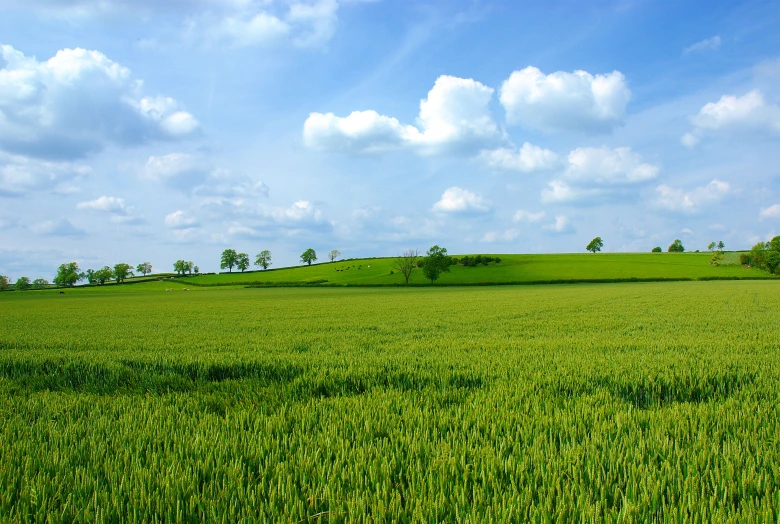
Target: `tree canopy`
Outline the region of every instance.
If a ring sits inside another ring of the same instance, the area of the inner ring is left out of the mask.
[[[141,262],[143,263],[139,263],[136,267],[136,271],[143,274],[145,276],[152,271],[152,267],[151,263],[147,262]]]
[[[449,272],[450,260],[447,254],[446,248],[442,248],[437,245],[433,245],[427,252],[423,260],[423,272],[426,278],[430,280],[432,284],[438,279],[443,272]]]
[[[667,251],[671,253],[672,252],[676,252],[681,253],[685,251],[685,249],[680,239],[675,239],[673,243],[669,246]]]
[[[220,269],[229,269],[229,272],[232,272],[232,268],[236,266],[238,262],[238,253],[233,249],[225,249],[221,256],[221,260]]]
[[[600,252],[603,246],[603,242],[601,238],[602,237],[595,237],[586,247],[587,251],[589,251],[593,253]]]
[[[83,278],[79,270],[78,262],[72,262],[61,264],[58,269],[57,274],[53,280],[54,283],[59,286],[74,286],[77,282]]]
[[[261,267],[265,270],[271,265],[272,261],[272,253],[268,250],[263,250],[256,256],[255,265]]]
[[[339,250],[335,249],[331,251],[330,251],[328,255],[329,258],[331,262],[334,262],[341,254]]]
[[[407,249],[399,256],[395,258],[392,264],[392,267],[400,272],[404,276],[405,282],[408,286],[410,276],[414,268],[417,264],[417,260],[419,256],[419,251],[416,249]]]
[[[243,272],[250,267],[250,259],[248,253],[238,253],[236,260],[236,264],[237,268]]]
[[[309,248],[302,253],[300,258],[302,262],[311,265],[311,263],[317,260],[316,252],[313,248]]]

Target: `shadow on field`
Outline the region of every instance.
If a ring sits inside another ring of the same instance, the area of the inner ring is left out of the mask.
[[[8,360],[0,362],[0,378],[23,391],[31,392],[50,391],[79,392],[102,395],[121,394],[161,394],[199,390],[224,383],[226,388],[246,386],[253,388],[274,387],[282,401],[304,401],[312,399],[360,395],[378,389],[391,389],[404,392],[437,389],[442,391],[479,389],[484,386],[484,378],[469,371],[423,367],[408,371],[385,367],[379,368],[307,367],[287,362],[244,362],[222,363],[192,362],[152,362],[140,360],[122,360],[103,362],[90,362],[83,360],[62,359]]]
[[[604,390],[639,409],[646,409],[684,403],[701,403],[723,400],[737,394],[744,388],[753,384],[758,376],[754,373],[743,371],[730,371],[722,373],[703,376],[694,374],[680,375],[661,375],[641,377],[594,377],[571,384],[557,384],[554,388],[558,394],[568,398],[583,395],[591,395],[600,390]]]

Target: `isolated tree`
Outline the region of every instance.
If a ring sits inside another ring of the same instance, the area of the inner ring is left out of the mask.
[[[31,287],[31,283],[30,278],[22,276],[24,277],[19,277],[15,285],[16,290],[20,290],[21,291],[29,289]]]
[[[333,249],[335,250],[330,251],[328,255],[329,258],[331,262],[333,262],[342,254],[338,251],[340,250]]]
[[[84,277],[80,274],[80,270],[77,262],[63,263],[59,266],[57,274],[53,280],[54,284],[61,286],[66,286],[73,287],[75,284]]]
[[[248,254],[244,253],[239,253],[237,256],[236,266],[243,272],[250,267],[250,259]]]
[[[237,265],[238,257],[238,253],[233,249],[227,249],[223,251],[221,258],[221,263],[220,268],[223,269],[228,268],[230,273],[232,272],[232,268]]]
[[[718,242],[717,247],[718,251],[723,251],[723,250],[725,246],[724,242],[722,240]]]
[[[104,285],[108,281],[114,276],[113,270],[109,266],[105,266],[101,269],[95,271],[93,275],[95,280],[97,284]]]
[[[199,268],[198,266],[194,266],[193,270],[195,274],[199,274],[200,273]]]
[[[670,252],[676,252],[681,253],[685,251],[685,249],[680,239],[675,239],[673,243],[669,246],[667,251]]]
[[[660,253],[662,252],[662,248],[660,246],[656,246],[650,251],[653,253]]]
[[[118,284],[122,284],[125,280],[127,278],[134,275],[131,270],[133,268],[129,264],[123,263],[119,263],[114,266],[113,271],[113,277]]]
[[[256,256],[255,265],[261,267],[265,270],[271,265],[272,257],[270,250],[263,250]]]
[[[716,247],[716,243],[713,241],[714,242],[710,242],[710,244],[708,246],[708,250],[711,251]]]
[[[139,263],[136,267],[136,271],[143,274],[143,276],[145,276],[152,271],[152,267],[151,263],[147,262]]]
[[[419,251],[416,249],[407,249],[399,256],[395,258],[391,266],[398,271],[404,276],[405,282],[408,285],[411,274],[413,270],[416,266],[419,255]]]
[[[9,285],[9,281],[8,277],[4,275],[0,275],[0,291],[6,290],[7,289]]]
[[[603,246],[603,242],[601,238],[602,237],[595,237],[586,247],[587,251],[589,251],[593,253],[600,252]]]
[[[315,249],[309,248],[302,253],[300,258],[301,262],[311,265],[311,263],[317,260]]]
[[[47,280],[40,278],[33,280],[32,285],[34,289],[43,289],[49,286],[49,282]]]
[[[442,272],[449,272],[450,260],[447,254],[446,248],[441,248],[437,245],[433,245],[427,252],[423,260],[423,272],[426,278],[430,280],[432,284],[438,279]]]

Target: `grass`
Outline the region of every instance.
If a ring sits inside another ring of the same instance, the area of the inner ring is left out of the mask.
[[[695,279],[705,277],[767,277],[767,273],[759,270],[731,265],[718,267],[709,264],[712,253],[662,253],[658,254],[642,253],[530,255],[500,255],[502,263],[473,267],[452,266],[450,272],[442,275],[437,284],[521,282],[560,280],[579,280],[613,278],[686,278]],[[247,284],[257,282],[299,282],[327,280],[328,284],[383,285],[404,284],[403,276],[396,271],[391,276],[392,258],[379,259],[365,259],[342,262],[326,263],[261,272],[220,274],[185,278],[187,282],[196,285],[217,285],[223,283]],[[427,282],[421,270],[417,269],[412,274],[411,283],[422,284]]]
[[[139,284],[136,292],[2,293],[0,306],[0,517],[10,521],[323,521],[394,522],[693,521],[776,522],[780,517],[780,387],[780,325],[776,321],[780,285],[770,280],[476,288],[282,289],[220,289],[189,293],[163,293]]]

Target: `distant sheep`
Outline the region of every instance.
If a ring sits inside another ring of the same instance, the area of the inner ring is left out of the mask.
[[[174,290],[170,288],[168,288],[164,291],[169,292]]]

